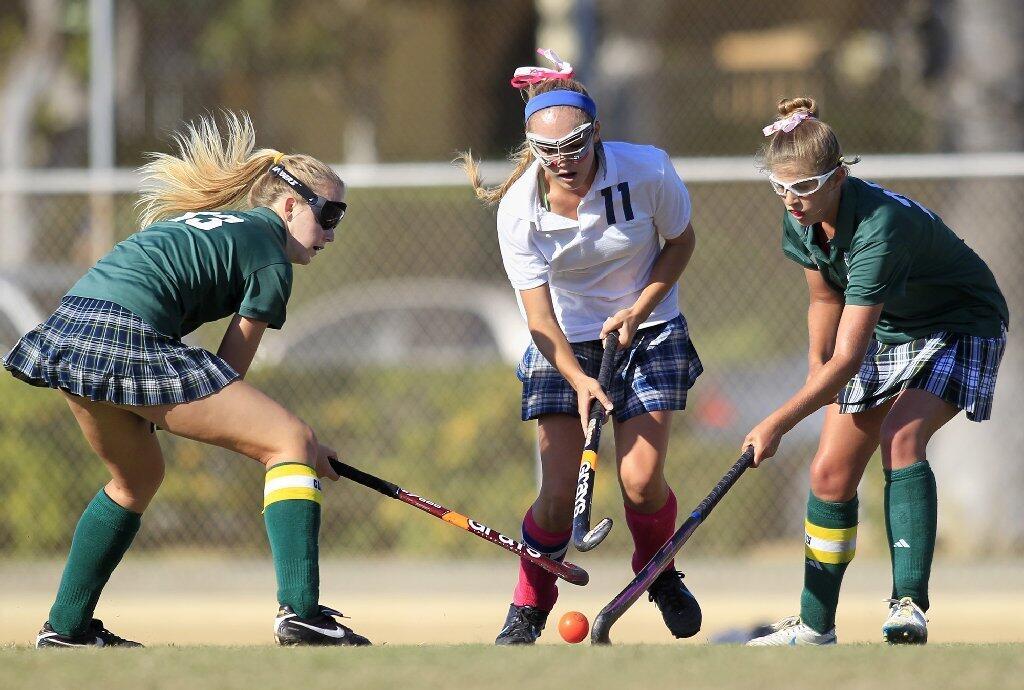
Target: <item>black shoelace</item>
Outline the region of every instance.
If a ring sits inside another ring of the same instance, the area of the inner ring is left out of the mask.
[[[649,590],[649,601],[656,601],[661,605],[670,607],[675,610],[681,610],[689,605],[690,598],[685,595],[680,585],[685,575],[678,571],[661,573]]]
[[[130,643],[130,641],[113,633],[104,627],[101,620],[94,619],[90,629],[90,632],[104,640],[104,643],[110,645],[122,645]]]
[[[538,633],[544,621],[544,612],[525,606],[520,608],[516,612],[515,617],[509,627],[509,633],[529,633],[533,634]]]

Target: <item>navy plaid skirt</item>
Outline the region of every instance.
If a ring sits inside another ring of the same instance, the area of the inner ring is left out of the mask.
[[[1000,337],[988,338],[945,332],[940,332],[901,345],[885,345],[876,340],[870,345],[857,375],[848,382],[837,398],[841,413],[856,413],[878,406],[908,388],[922,389],[932,393],[959,409],[965,410],[968,419],[979,422],[990,418],[998,369],[1006,343],[1005,327]]]
[[[65,296],[57,309],[46,321],[22,337],[17,344],[3,359],[3,364],[14,376],[36,386],[55,388],[92,400],[132,406],[161,405],[186,403],[211,395],[240,376],[221,358],[201,348],[187,346],[178,340],[159,333],[134,313],[112,302],[81,297]]]
[[[681,315],[668,322],[639,330],[629,348],[617,353],[611,389],[608,393],[614,405],[613,416],[619,422],[647,412],[685,409],[688,392],[704,369],[689,336],[685,319]],[[532,342],[517,368],[517,376],[523,384],[522,401],[522,417],[524,421],[552,413],[579,414],[576,392],[557,369],[551,365]],[[571,344],[578,361],[588,375],[597,378],[603,347],[600,339]]]

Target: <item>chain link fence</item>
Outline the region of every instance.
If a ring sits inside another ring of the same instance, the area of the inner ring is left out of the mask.
[[[312,266],[299,268],[285,329],[268,333],[248,379],[304,418],[350,462],[513,535],[536,490],[534,425],[519,421],[519,386],[513,364],[528,337],[502,270],[491,211],[479,206],[466,186],[419,181],[407,187],[354,187],[342,235]],[[135,166],[145,150],[166,150],[166,135],[185,119],[222,106],[251,112],[262,143],[342,162],[445,160],[460,147],[497,159],[521,137],[518,97],[506,83],[514,66],[531,63],[535,37],[556,23],[548,2],[292,2],[163,2],[117,1],[117,163]],[[781,8],[743,1],[574,4],[569,37],[578,42],[591,22],[593,35],[573,50],[604,112],[606,136],[654,143],[677,155],[750,155],[779,95],[816,94],[851,151],[929,151],[944,142],[943,125],[913,88],[927,85],[898,55],[922,28],[916,2],[791,3]],[[801,271],[779,252],[781,207],[766,184],[746,178],[690,183],[699,246],[681,284],[681,303],[706,368],[684,413],[676,414],[667,473],[684,509],[698,501],[735,457],[744,434],[804,380],[806,295]],[[0,388],[0,553],[32,558],[64,552],[81,510],[106,478],[58,393],[31,388],[4,375]],[[0,218],[6,233],[27,237],[23,253],[0,255],[0,348],[6,350],[34,317],[43,318],[98,253],[135,229],[131,196],[38,188],[27,193],[0,184],[0,200],[18,204],[19,214]],[[263,474],[258,464],[215,448],[160,434],[169,466],[164,486],[147,513],[136,546],[144,550],[260,551],[266,546],[260,511]],[[1010,373],[1001,378],[993,425],[1003,424],[1023,406],[1016,326],[1024,301],[1018,220],[1024,213],[1024,176],[935,178],[924,169],[918,178],[876,179],[934,209],[992,265],[1011,309]],[[787,435],[780,457],[739,484],[687,549],[709,556],[731,557],[799,539],[807,487],[806,468],[816,446],[818,415]],[[12,33],[0,36],[0,60],[12,62],[41,20],[36,5],[57,6],[56,80],[24,133],[38,142],[21,160],[3,166],[78,167],[87,164],[81,52],[87,38],[83,2],[29,2],[0,10]],[[491,548],[359,486],[341,483],[326,488],[323,550],[343,554],[493,555]],[[879,464],[873,463],[862,490],[861,552],[885,553]],[[611,471],[597,481],[595,515],[621,516],[622,507]],[[973,462],[1002,472],[1008,486],[1024,486],[1005,446]],[[959,551],[969,541],[950,521],[940,531],[940,549]],[[225,323],[207,325],[189,339],[214,350]],[[618,527],[603,548],[610,553],[628,550],[628,530]],[[1000,553],[1024,551],[1024,536],[999,542]],[[614,466],[606,442],[602,467]]]
[[[248,379],[302,416],[350,462],[509,532],[513,532],[536,491],[534,424],[519,422],[519,387],[512,360],[527,337],[501,266],[491,213],[479,206],[465,187],[358,189],[351,193],[351,212],[339,240],[312,265],[298,269],[288,323],[281,332],[270,332]],[[684,506],[697,501],[731,461],[745,432],[801,383],[805,372],[805,294],[801,271],[779,252],[779,203],[764,183],[691,183],[699,248],[681,283],[681,302],[706,367],[686,412],[676,415],[667,473]],[[106,478],[58,394],[29,387],[0,376],[0,473],[0,550],[27,556],[65,550],[79,512]],[[169,464],[165,485],[147,513],[137,546],[144,549],[261,549],[265,539],[259,516],[262,468],[238,455],[160,433]],[[690,548],[721,557],[799,537],[806,489],[806,467],[816,445],[816,421],[808,420],[790,434],[772,467],[743,480],[716,513],[714,529],[701,530]],[[322,539],[326,550],[371,554],[392,551],[415,554],[460,553],[488,555],[487,547],[362,488],[344,483],[328,486]],[[1015,315],[1024,307],[1024,283],[1014,269],[1024,261],[1024,249],[989,232],[997,223],[978,224],[974,218],[992,215],[987,200],[1002,199],[998,221],[1024,214],[1024,178],[984,180],[903,180],[890,185],[959,224],[966,239],[991,261]],[[20,273],[20,287],[43,316],[86,265],[74,262],[76,229],[87,214],[84,197],[44,195],[31,205],[37,226],[53,229],[38,242],[39,260]],[[863,549],[870,551],[872,530],[881,534],[880,472],[873,466],[863,489]],[[604,472],[597,486],[595,514],[620,515],[621,501],[611,472]],[[1020,409],[1019,392],[1002,380],[996,413]],[[206,325],[189,340],[215,349],[224,323]],[[605,549],[627,549],[628,531],[617,529]],[[131,196],[116,197],[117,217],[130,217]],[[0,332],[5,348],[18,333],[9,321]],[[608,443],[601,465],[614,467]]]

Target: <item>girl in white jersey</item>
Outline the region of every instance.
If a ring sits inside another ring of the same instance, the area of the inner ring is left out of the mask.
[[[695,248],[689,196],[665,152],[653,147],[601,141],[595,103],[573,76],[571,67],[549,51],[538,51],[556,63],[556,70],[520,68],[511,84],[526,91],[525,140],[515,155],[516,169],[501,186],[483,189],[475,163],[468,154],[461,157],[479,198],[490,204],[499,202],[497,221],[500,248],[507,275],[518,296],[533,339],[516,371],[523,384],[522,419],[537,419],[542,469],[541,491],[523,520],[523,539],[533,548],[558,559],[565,554],[570,536],[580,451],[590,402],[596,397],[614,417],[616,455],[627,523],[635,543],[632,568],[639,571],[675,530],[676,500],[663,475],[672,410],[684,409],[688,391],[703,370],[677,303],[677,283]],[[523,559],[511,607],[496,644],[532,644],[539,637],[557,597],[555,577]],[[649,591],[675,637],[691,637],[700,630],[701,610],[674,567],[667,568]],[[596,380],[604,336],[615,329],[620,333],[611,390],[603,391]]]

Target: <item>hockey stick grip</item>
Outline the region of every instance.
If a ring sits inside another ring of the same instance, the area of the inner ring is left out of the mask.
[[[379,492],[389,497],[398,499],[401,489],[397,485],[355,468],[340,461],[335,458],[328,458],[332,468],[341,476]]]
[[[607,394],[611,384],[611,380],[614,369],[614,363],[619,335],[618,331],[612,331],[604,338],[602,356],[597,379],[602,389]],[[596,397],[591,403],[590,412],[590,419],[603,412],[602,405]]]
[[[751,466],[754,458],[754,448],[749,445],[740,457],[696,508],[694,512],[699,513],[701,519],[707,516],[725,494],[735,483],[745,470]]]

